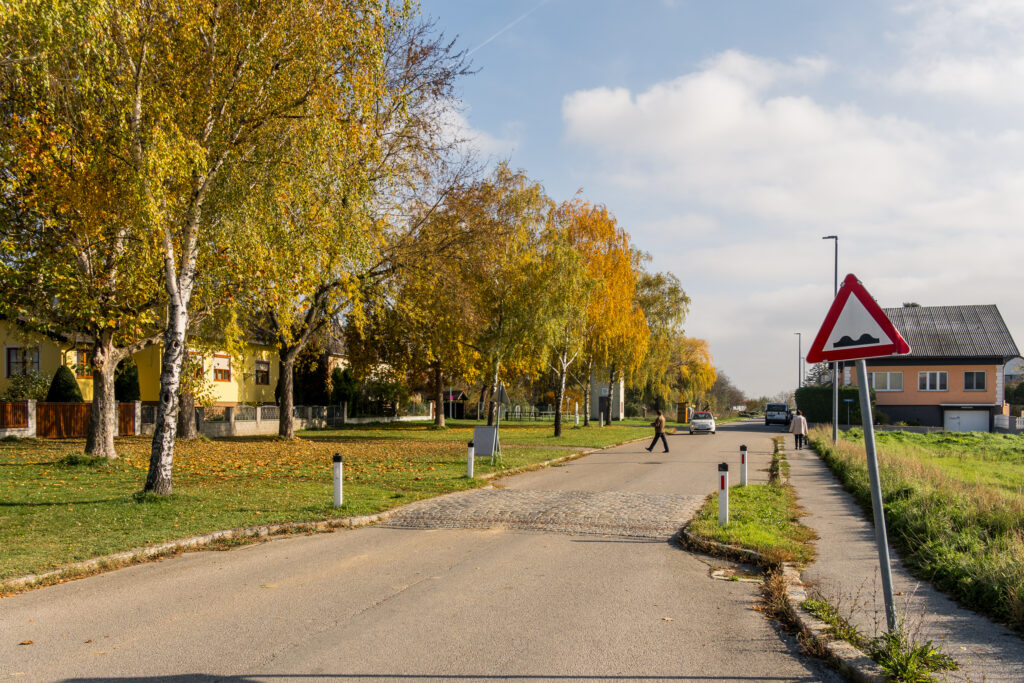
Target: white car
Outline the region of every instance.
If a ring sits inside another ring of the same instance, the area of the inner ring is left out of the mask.
[[[694,412],[690,421],[689,431],[691,435],[698,432],[707,432],[712,434],[716,434],[716,424],[713,415],[709,412]]]

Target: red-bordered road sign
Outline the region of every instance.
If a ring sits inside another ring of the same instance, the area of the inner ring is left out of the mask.
[[[840,361],[910,353],[910,347],[876,302],[852,273],[845,278],[829,311],[806,356],[807,362]]]

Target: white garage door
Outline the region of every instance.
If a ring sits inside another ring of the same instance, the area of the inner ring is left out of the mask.
[[[944,428],[948,431],[954,431],[967,432],[972,431],[989,432],[989,415],[988,411],[978,410],[946,410],[944,413]]]

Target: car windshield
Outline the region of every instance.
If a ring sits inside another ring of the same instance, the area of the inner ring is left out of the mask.
[[[694,414],[693,419],[712,419],[711,413],[707,412],[699,412]]]
[[[787,406],[783,404],[770,404],[766,407],[768,411],[777,412],[783,412],[787,411]]]

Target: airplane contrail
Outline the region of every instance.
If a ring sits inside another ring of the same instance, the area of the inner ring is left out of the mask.
[[[515,26],[550,0],[542,0],[538,4],[499,30],[477,46],[466,53],[467,57],[471,55],[491,42],[508,30]]]

